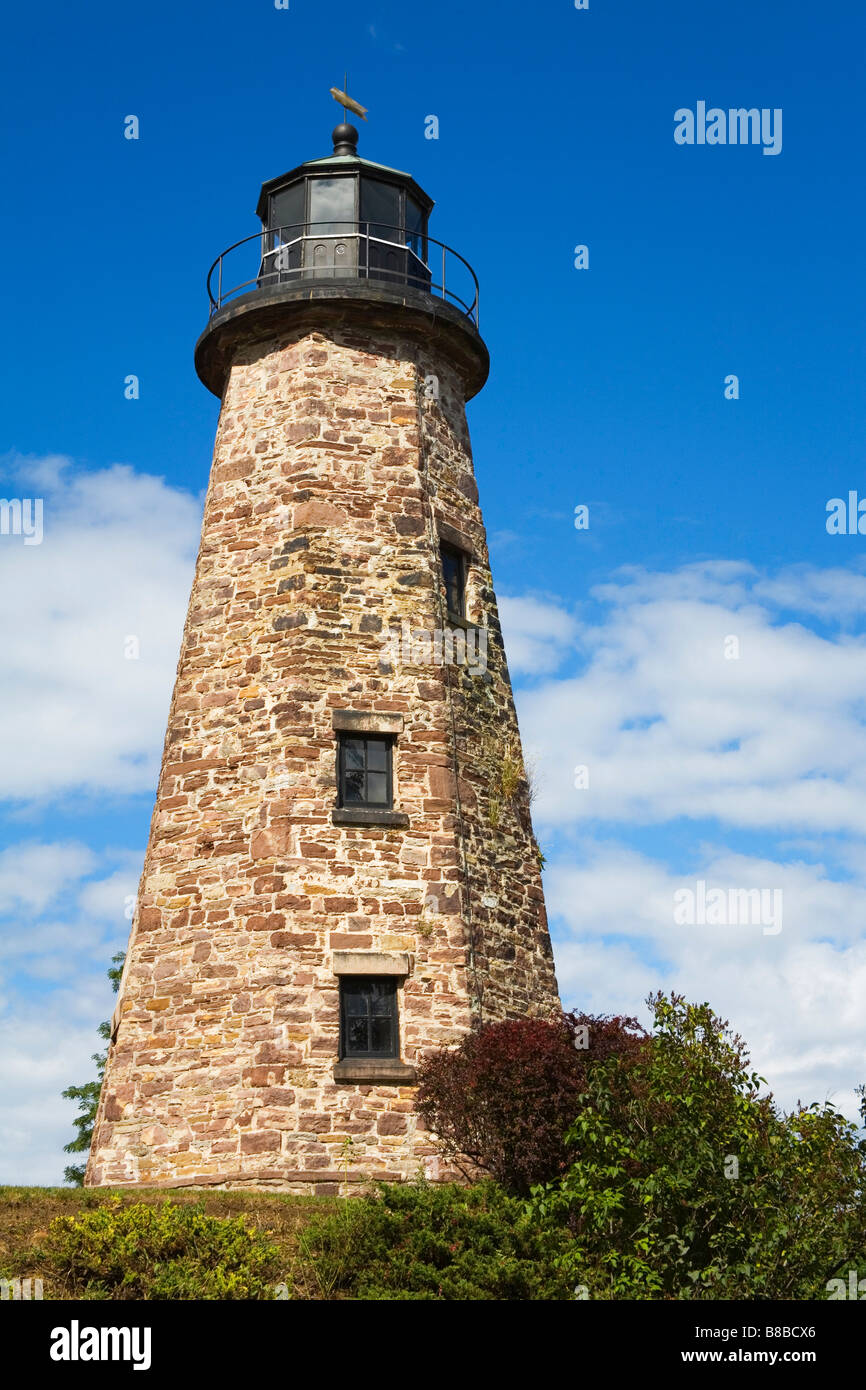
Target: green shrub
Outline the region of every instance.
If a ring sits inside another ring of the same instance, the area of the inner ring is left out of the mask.
[[[345,1203],[341,1212],[315,1218],[302,1235],[294,1277],[299,1296],[308,1298],[373,1300],[564,1300],[573,1297],[568,1278],[554,1263],[569,1240],[565,1232],[527,1217],[524,1205],[489,1181],[469,1188],[420,1182],[402,1185],[379,1184],[377,1194]]]
[[[803,1106],[785,1115],[762,1090],[762,1078],[750,1069],[745,1044],[707,1004],[690,1004],[677,994],[650,999],[655,1019],[652,1045],[636,1058],[615,1057],[590,1072],[568,1139],[579,1156],[565,1174],[534,1190],[530,1205],[540,1222],[557,1221],[575,1236],[565,1261],[576,1283],[585,1284],[592,1299],[813,1300],[827,1298],[830,1276],[847,1278],[866,1250],[866,1144],[855,1126],[828,1104]]]
[[[59,1217],[51,1222],[43,1254],[65,1287],[67,1297],[88,1299],[185,1300],[272,1299],[274,1282],[279,1276],[279,1251],[260,1233],[248,1228],[242,1217],[225,1219],[207,1216],[199,1205],[176,1205],[168,1201],[158,1206],[139,1203],[123,1206],[119,1195],[104,1205],[69,1217]]]

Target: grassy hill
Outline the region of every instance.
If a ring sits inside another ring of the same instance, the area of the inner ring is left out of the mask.
[[[287,1273],[297,1253],[298,1236],[314,1213],[334,1208],[337,1199],[235,1190],[198,1192],[187,1189],[166,1190],[53,1187],[0,1187],[0,1278],[42,1278],[44,1299],[58,1299],[69,1296],[62,1279],[40,1251],[53,1219],[104,1206],[118,1195],[123,1205],[142,1204],[161,1206],[167,1201],[179,1205],[200,1204],[208,1216],[222,1218],[243,1216],[248,1224],[264,1233],[284,1257]]]

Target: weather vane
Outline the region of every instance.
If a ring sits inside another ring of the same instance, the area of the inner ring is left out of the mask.
[[[350,110],[366,122],[368,108],[365,108],[348,95],[348,72],[344,77],[344,90],[340,90],[335,87],[330,88],[331,95],[344,108],[344,122],[347,118],[347,111]]]

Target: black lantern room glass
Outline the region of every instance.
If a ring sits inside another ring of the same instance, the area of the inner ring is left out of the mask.
[[[308,173],[269,193],[262,264],[258,280],[260,286],[310,279],[372,279],[429,290],[432,278],[427,265],[427,214],[402,182],[371,176],[361,166],[342,172],[337,168]]]

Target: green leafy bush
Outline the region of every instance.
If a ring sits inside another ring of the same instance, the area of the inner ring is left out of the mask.
[[[299,1296],[318,1299],[475,1301],[480,1300],[565,1300],[573,1297],[564,1268],[555,1263],[569,1241],[566,1232],[528,1217],[524,1205],[489,1181],[469,1188],[452,1185],[429,1185],[423,1182],[401,1185],[380,1185],[376,1194],[347,1203],[334,1215],[315,1218],[301,1238],[301,1253],[293,1273]]]
[[[539,1222],[557,1221],[574,1236],[564,1260],[575,1282],[586,1285],[590,1299],[750,1299],[807,1300],[828,1298],[827,1281],[838,1272],[856,1267],[866,1246],[866,1147],[855,1126],[829,1105],[801,1107],[785,1116],[761,1090],[762,1078],[750,1070],[745,1045],[708,1006],[658,994],[650,1000],[656,1018],[652,1045],[635,1057],[615,1057],[589,1072],[568,1139],[578,1157],[561,1178],[534,1189],[531,1205]]]
[[[158,1206],[139,1203],[123,1206],[119,1195],[101,1207],[51,1221],[43,1254],[65,1287],[65,1296],[84,1299],[187,1300],[232,1300],[273,1298],[273,1284],[279,1276],[280,1252],[260,1233],[247,1227],[242,1217],[225,1219],[207,1216],[199,1205],[177,1205],[168,1201]]]

